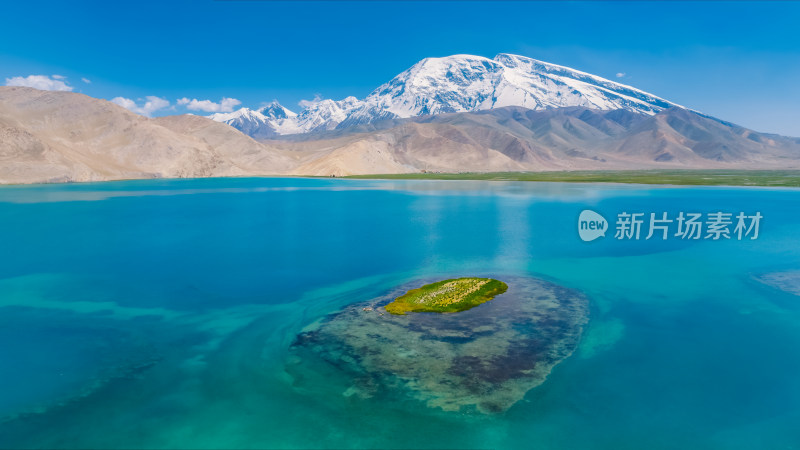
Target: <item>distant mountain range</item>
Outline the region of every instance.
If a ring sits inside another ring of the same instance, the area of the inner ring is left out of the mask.
[[[226,123],[257,139],[269,139],[286,135],[345,129],[354,126],[392,119],[398,119],[457,112],[472,112],[512,106],[535,110],[569,107],[582,107],[601,110],[623,110],[650,115],[678,105],[634,88],[576,70],[516,55],[500,54],[493,59],[469,55],[458,55],[440,58],[426,58],[376,89],[363,100],[348,97],[341,101],[321,100],[313,102],[296,115],[276,102],[256,110],[246,108],[230,113],[220,113],[209,116],[213,120]]]
[[[113,103],[70,92],[43,91],[24,87],[0,87],[0,183],[91,181],[137,178],[278,175],[335,175],[425,172],[655,169],[800,169],[800,139],[760,133],[687,109],[647,93],[588,74],[518,56],[502,54],[492,59],[464,55],[425,59],[361,100],[349,97],[341,101],[320,100],[296,114],[275,102],[258,110],[245,109],[208,118],[188,114],[150,119],[133,113]]]
[[[379,126],[367,125],[308,136],[307,140],[290,142],[268,141],[273,145],[285,148],[321,149],[321,153],[313,159],[304,161],[293,173],[313,175],[431,171],[460,172],[576,170],[667,169],[781,169],[800,168],[800,139],[760,133],[677,107],[668,108],[651,116],[623,109],[605,110],[573,107],[533,110],[517,107],[503,107],[485,111],[443,114],[380,122]]]

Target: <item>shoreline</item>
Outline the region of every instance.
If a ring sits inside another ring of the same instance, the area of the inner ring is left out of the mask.
[[[231,176],[193,177],[156,177],[126,178],[103,180],[37,182],[25,183],[0,183],[0,191],[4,188],[95,185],[136,181],[162,181],[166,182],[204,180],[291,179],[364,180],[411,181],[468,181],[557,183],[647,185],[699,187],[729,187],[800,188],[800,170],[789,169],[785,170],[718,170],[700,169],[662,170],[653,170],[561,171],[547,172],[509,172],[417,173],[373,174],[338,176],[290,175],[275,174]]]
[[[449,180],[551,182],[582,183],[613,183],[647,185],[704,186],[757,187],[800,187],[800,170],[721,170],[705,169],[649,170],[571,171],[535,172],[502,172],[428,173],[353,175],[342,178],[353,179],[409,180]]]

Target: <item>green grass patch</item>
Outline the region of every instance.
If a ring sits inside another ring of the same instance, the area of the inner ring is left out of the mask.
[[[478,173],[422,173],[349,176],[348,178],[377,179],[461,180],[514,181],[564,182],[653,184],[686,185],[731,186],[800,187],[800,170],[624,170],[622,171],[570,171],[548,172],[500,172]]]
[[[506,291],[509,287],[502,281],[486,278],[459,278],[440,281],[425,285],[419,288],[411,290],[396,299],[385,307],[386,311],[392,314],[403,315],[408,312],[429,312],[448,313],[464,311],[486,302]]]

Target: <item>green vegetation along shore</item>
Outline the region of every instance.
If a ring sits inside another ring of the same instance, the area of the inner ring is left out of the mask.
[[[385,307],[386,311],[392,314],[403,315],[407,312],[436,312],[443,313],[464,311],[486,302],[506,291],[509,287],[502,281],[486,278],[460,278],[445,280],[425,285],[419,288],[411,290],[396,299]]]
[[[800,170],[627,170],[623,171],[569,171],[547,172],[503,172],[477,173],[415,173],[401,174],[355,175],[347,178],[375,179],[470,180],[564,182],[609,183],[689,185],[737,186],[800,187]]]

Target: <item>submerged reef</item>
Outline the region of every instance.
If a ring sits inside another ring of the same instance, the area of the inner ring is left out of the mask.
[[[800,296],[800,270],[791,270],[793,271],[777,272],[768,273],[755,276],[756,280],[772,287],[794,295]]]
[[[403,315],[407,312],[459,312],[472,308],[488,301],[507,290],[508,286],[502,281],[486,278],[460,278],[445,280],[428,284],[416,289],[412,289],[384,307],[386,311],[393,314]]]
[[[312,392],[322,384],[328,389],[338,389],[346,396],[397,400],[398,396],[424,402],[429,407],[450,411],[475,412],[487,414],[503,412],[523,398],[526,392],[544,382],[554,366],[572,354],[578,344],[584,326],[588,320],[588,301],[580,292],[539,279],[527,277],[507,277],[507,291],[493,300],[454,314],[389,314],[387,308],[406,287],[379,298],[351,305],[308,327],[297,335],[290,349],[292,354],[286,367],[297,389]]]

